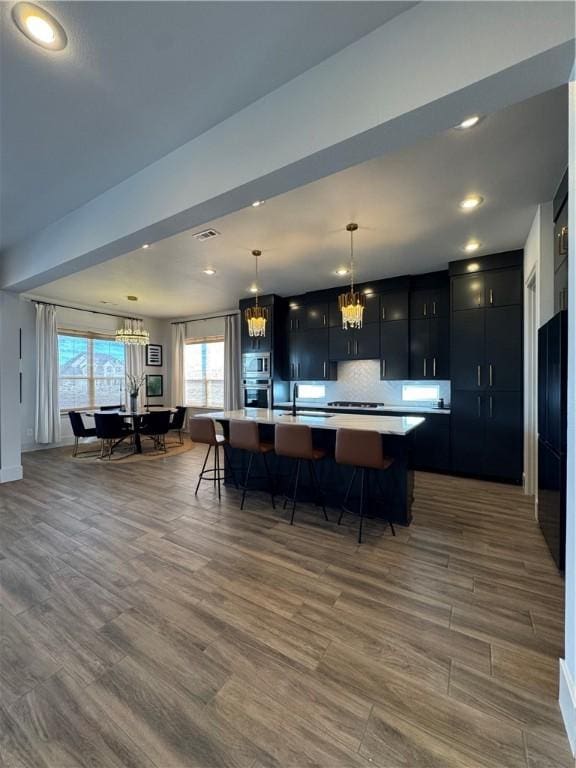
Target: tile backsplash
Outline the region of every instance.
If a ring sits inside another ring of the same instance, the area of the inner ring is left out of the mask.
[[[326,394],[323,400],[328,401],[342,400],[383,402],[387,405],[403,405],[402,396],[402,386],[405,381],[380,381],[379,360],[366,360],[364,361],[338,362],[338,380],[325,382],[302,382],[307,384],[315,383],[324,385]],[[447,406],[450,402],[450,381],[425,380],[421,382],[415,381],[410,383],[435,384],[439,385],[439,397],[443,398]],[[412,400],[411,405],[417,405]]]

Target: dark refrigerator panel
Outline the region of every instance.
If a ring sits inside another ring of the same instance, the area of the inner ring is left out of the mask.
[[[565,472],[566,464],[563,456],[556,453],[547,445],[540,440],[539,444],[538,461],[539,481],[538,510],[539,524],[550,551],[558,568],[563,571],[565,566],[565,497],[566,477]]]

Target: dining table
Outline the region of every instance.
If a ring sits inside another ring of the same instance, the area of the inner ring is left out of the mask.
[[[134,433],[134,440],[135,452],[141,454],[142,448],[140,429],[143,417],[153,412],[164,411],[168,410],[173,414],[177,412],[177,408],[159,406],[133,410],[111,409],[99,410],[101,409],[86,412],[86,416],[94,418],[95,414],[107,415],[116,414],[121,416],[126,420],[132,422],[132,426]]]

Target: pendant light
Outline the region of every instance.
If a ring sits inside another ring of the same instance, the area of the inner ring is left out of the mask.
[[[130,345],[149,345],[149,332],[143,329],[132,329],[126,326],[121,329],[116,331],[115,337],[116,341]]]
[[[363,314],[366,302],[366,298],[364,294],[354,290],[354,261],[353,238],[354,233],[358,228],[358,224],[354,223],[349,223],[346,227],[346,231],[350,232],[350,263],[351,283],[349,291],[340,295],[338,300],[339,304],[339,308],[342,314],[342,327],[346,330],[348,329],[361,328],[363,323]]]
[[[254,337],[265,337],[266,333],[266,326],[268,313],[266,308],[259,305],[258,300],[259,287],[258,280],[258,259],[261,255],[261,250],[253,250],[252,253],[255,259],[255,303],[253,307],[248,307],[245,311],[245,318],[248,328],[249,336]]]

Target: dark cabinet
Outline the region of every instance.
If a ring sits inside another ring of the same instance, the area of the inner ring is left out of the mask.
[[[489,262],[479,260],[477,273],[465,274],[456,272],[451,281],[452,302],[451,329],[451,371],[452,393],[451,433],[452,466],[455,472],[521,483],[523,460],[523,356],[522,273],[518,263],[521,255],[488,256]]]
[[[410,378],[415,379],[448,379],[450,375],[449,364],[449,351],[450,347],[449,334],[449,319],[445,317],[424,317],[411,320],[410,325]]]
[[[450,417],[446,415],[427,414],[424,422],[413,432],[413,467],[418,470],[446,472],[450,471]]]
[[[290,334],[288,342],[288,358],[289,364],[288,377],[292,380],[311,381],[336,379],[336,367],[329,359],[329,340],[328,329],[319,328]]]
[[[380,329],[380,380],[403,380],[409,378],[409,325],[408,320],[397,320],[388,322],[382,322]]]
[[[522,283],[519,279],[520,270],[514,268],[484,272],[477,272],[452,278],[452,311],[458,311],[486,307],[495,307],[522,304]]]
[[[485,410],[485,435],[483,473],[490,477],[505,479],[516,479],[519,483],[522,477],[523,461],[523,450],[519,449],[523,442],[519,438],[523,432],[523,400],[521,392],[508,392],[499,391],[486,393],[483,399],[483,406]]]
[[[566,529],[566,457],[553,451],[543,440],[538,442],[538,515],[539,525],[558,568],[563,571],[565,567]]]
[[[287,318],[287,330],[291,333],[300,331],[306,329],[306,307],[297,305],[291,305],[289,308]]]
[[[327,328],[329,323],[328,321],[329,315],[329,308],[327,303],[317,303],[306,306],[306,328],[309,329]]]
[[[369,323],[363,325],[362,329],[346,330],[334,327],[329,329],[329,358],[333,361],[338,361],[366,359],[380,359],[380,323]]]
[[[449,293],[447,288],[439,287],[438,288],[422,289],[415,290],[411,292],[410,301],[410,317],[414,319],[420,318],[445,317],[449,316]]]
[[[566,171],[553,200],[554,238],[554,304],[555,312],[568,309],[568,261],[569,257],[568,248],[568,171]]]
[[[394,292],[389,292],[385,293],[380,296],[380,321],[385,322],[407,320],[409,319],[409,297],[407,291],[398,291]]]
[[[523,369],[522,364],[522,308],[518,305],[485,309],[473,309],[454,312],[452,317],[451,338],[451,380],[454,389],[479,391],[487,388],[506,391],[516,391],[522,388]]]

